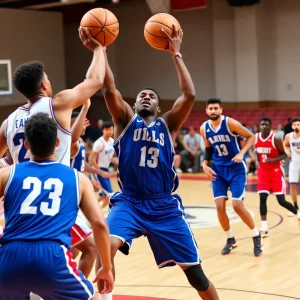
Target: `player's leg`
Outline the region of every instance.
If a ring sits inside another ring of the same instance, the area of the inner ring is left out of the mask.
[[[110,200],[110,211],[108,215],[106,220],[108,225],[111,237],[111,256],[113,261],[116,253],[119,249],[123,254],[128,255],[129,253],[130,247],[133,239],[140,237],[145,230],[143,226],[143,220],[139,218],[139,212],[136,206],[135,200],[133,200],[128,196],[127,196],[122,193],[115,193],[113,197]],[[108,294],[100,294],[103,289],[104,285],[103,281],[100,280],[97,284],[100,295],[101,300],[112,300],[112,293]],[[100,261],[101,260],[97,259],[97,266],[100,267]],[[115,267],[113,267],[113,273],[115,277]]]
[[[259,168],[257,173],[258,175],[258,191],[260,202],[260,206],[261,226],[261,234],[263,238],[268,236],[269,233],[267,221],[267,200],[268,196],[272,190],[272,171],[264,170],[261,168]]]
[[[269,193],[265,192],[261,192],[260,194],[259,192],[260,203],[260,207],[261,225],[261,232],[262,238],[267,237],[269,233],[268,231],[267,214],[267,200]]]
[[[289,175],[290,193],[293,204],[297,210],[299,209],[297,201],[297,185],[299,180],[300,170],[300,169],[295,162],[290,162],[289,169]],[[291,213],[287,214],[290,216],[294,216],[295,215]]]
[[[88,226],[83,218],[79,215],[76,219],[75,223],[71,230],[72,241],[71,244],[72,249],[75,248],[77,249],[74,254],[79,251],[81,252],[81,256],[79,260],[79,268],[87,278],[92,270],[94,262],[96,258],[97,251],[92,238],[92,230]]]
[[[111,237],[111,250],[112,268],[112,272],[115,280],[115,268],[114,259],[117,252],[124,244],[124,241],[119,238],[112,236]],[[100,299],[101,300],[112,300],[112,293],[106,294],[101,294],[102,289],[103,291],[104,286],[104,282],[101,280],[97,282],[97,286]],[[101,260],[98,254],[96,261],[95,270],[96,272],[100,269],[101,265]]]
[[[286,190],[286,184],[284,174],[284,170],[280,168],[275,170],[272,175],[272,190],[274,195],[276,195],[277,200],[280,205],[288,210],[291,214],[296,215],[297,215],[298,219],[300,219],[300,213],[298,209],[294,205],[289,202],[287,202],[285,198]],[[293,166],[292,165],[289,169],[293,172],[298,170],[294,170]],[[292,176],[290,179],[294,181],[296,178]],[[296,205],[297,207],[297,202]]]
[[[97,254],[97,250],[92,237],[90,236],[82,242],[75,246],[77,250],[81,251],[81,256],[79,262],[78,267],[82,272],[86,278],[88,278],[93,267]]]
[[[231,169],[230,188],[232,195],[232,202],[233,208],[237,214],[248,227],[252,231],[252,235],[254,244],[254,255],[259,257],[262,253],[262,244],[261,235],[259,231],[255,225],[254,221],[251,215],[245,207],[244,204],[244,198],[246,182],[246,167],[243,163],[234,165]]]
[[[223,177],[225,170],[217,166],[212,166],[217,175],[216,180],[212,181],[212,188],[215,201],[216,205],[218,218],[221,226],[227,236],[227,240],[225,245],[221,252],[222,256],[230,253],[232,249],[236,248],[237,244],[230,227],[230,223],[226,211],[226,204],[228,188],[229,186],[227,182]]]
[[[219,297],[216,290],[214,286],[209,280],[206,276],[200,264],[196,265],[190,266],[181,266],[181,268],[184,272],[190,284],[193,288],[195,288],[199,295],[203,300],[217,300],[220,298]]]
[[[157,199],[154,201],[146,201],[144,211],[147,211],[147,217],[144,221],[148,230],[147,237],[157,264],[159,268],[175,265],[179,265],[184,271],[192,287],[195,288],[202,299],[213,300],[219,299],[216,291],[214,287],[209,281],[205,275],[200,265],[201,261],[199,257],[197,245],[190,227],[184,217],[184,211],[181,199],[177,194],[164,199]],[[152,212],[155,212],[155,218],[152,213]]]
[[[103,178],[102,176],[98,175],[97,176],[101,186],[101,190],[99,194],[98,200],[102,208],[106,207],[109,203],[109,197],[113,194],[113,190],[111,184],[111,182],[109,178]],[[108,172],[108,169],[101,168],[102,171]]]

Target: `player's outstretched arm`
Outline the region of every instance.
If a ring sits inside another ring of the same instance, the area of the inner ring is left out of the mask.
[[[0,158],[2,158],[6,151],[8,147],[7,146],[6,135],[5,137],[6,126],[7,120],[5,120],[2,124],[0,128]]]
[[[213,149],[211,144],[207,139],[205,134],[205,130],[204,125],[203,123],[200,128],[200,134],[202,137],[204,141],[205,147],[204,157],[203,166],[203,170],[208,177],[212,180],[215,180],[216,178],[216,174],[209,166],[209,164],[212,159],[214,150]]]
[[[269,158],[265,160],[265,162],[270,163],[279,161],[284,160],[287,156],[284,150],[283,143],[281,139],[274,137],[274,142],[275,146],[278,150],[280,153],[280,155],[278,157],[274,158]]]
[[[88,30],[88,29],[79,28],[79,34],[80,38],[85,46],[93,52],[93,58],[90,66],[88,70],[86,75],[86,79],[81,83],[72,89],[68,89],[60,92],[54,96],[53,103],[56,116],[60,111],[72,110],[82,105],[85,101],[93,96],[97,91],[101,89],[104,80],[105,72],[105,60],[102,46],[99,42],[92,38]]]
[[[182,30],[178,31],[175,30],[174,24],[173,27],[174,37],[169,36],[167,32],[162,29],[169,41],[169,48],[167,49],[173,57],[179,81],[179,85],[182,92],[182,94],[175,102],[171,110],[166,113],[162,116],[165,120],[168,125],[170,132],[177,132],[189,115],[191,111],[195,101],[195,88],[192,79],[188,70],[181,56],[180,51],[182,40],[183,34]]]
[[[101,171],[99,167],[95,168],[91,166],[85,161],[85,172],[92,174],[98,174],[104,178],[110,178],[112,177],[110,173],[109,172]]]
[[[118,138],[133,116],[134,114],[133,110],[128,103],[124,101],[119,91],[117,90],[113,73],[110,67],[107,55],[105,51],[105,77],[102,89],[106,104],[115,125],[115,139]]]
[[[83,105],[79,114],[71,129],[72,143],[73,144],[77,142],[82,134],[83,128],[85,124],[87,113],[91,104],[91,102],[89,98]]]
[[[287,156],[290,157],[291,157],[290,146],[290,138],[289,134],[286,134],[284,139],[283,144],[284,150]]]
[[[97,200],[94,193],[93,187],[89,179],[83,173],[79,173],[80,191],[81,198],[80,207],[86,217],[90,223],[92,227],[94,235],[95,244],[100,256],[101,262],[101,269],[97,272],[95,281],[102,279],[105,281],[105,289],[102,293],[108,293],[112,291],[113,287],[114,281],[112,273],[111,252],[111,246],[109,232],[103,213],[100,208]]]
[[[233,161],[238,163],[242,162],[245,154],[254,144],[255,142],[255,138],[254,134],[245,127],[241,125],[241,123],[232,118],[228,118],[228,126],[230,131],[234,134],[240,135],[242,137],[246,139],[246,141],[244,145],[238,154],[232,159]]]

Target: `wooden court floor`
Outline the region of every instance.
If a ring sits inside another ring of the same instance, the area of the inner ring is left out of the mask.
[[[189,215],[187,219],[191,224],[199,249],[203,267],[208,277],[215,284],[221,300],[265,300],[288,299],[300,299],[300,227],[296,218],[287,217],[287,211],[279,206],[274,196],[270,196],[268,200],[268,214],[269,226],[273,227],[270,231],[270,236],[264,240],[264,253],[260,258],[253,257],[253,244],[250,231],[239,219],[234,213],[231,207],[231,201],[228,201],[228,213],[233,222],[232,227],[233,232],[238,241],[238,247],[228,256],[221,256],[220,252],[225,243],[226,238],[218,224],[210,183],[204,177],[194,176],[186,176],[191,179],[181,179],[178,191],[187,207],[186,211]],[[157,297],[165,299],[177,299],[183,300],[198,299],[196,292],[190,287],[183,273],[179,267],[171,267],[158,270],[146,239],[142,237],[134,241],[130,255],[126,256],[120,253],[116,256],[116,269],[117,275],[114,293],[120,295],[132,295]],[[257,226],[260,227],[258,195],[254,192],[246,192],[246,207],[253,213]],[[249,182],[249,188],[255,189],[255,182]],[[114,179],[114,188],[118,188]]]
[[[226,237],[219,226],[209,181],[204,180],[204,177],[190,175],[185,179],[181,179],[178,192],[186,206],[187,220],[191,225],[198,244],[203,268],[209,278],[215,284],[221,300],[265,300],[288,299],[300,299],[300,279],[299,275],[300,265],[300,226],[295,218],[289,218],[286,211],[278,205],[274,196],[270,196],[268,202],[268,217],[270,229],[270,237],[264,240],[264,253],[260,258],[253,257],[253,245],[250,231],[239,219],[231,208],[231,201],[228,201],[228,213],[232,222],[232,230],[238,242],[238,247],[228,256],[221,256],[220,252],[226,241]],[[158,269],[156,265],[146,238],[142,237],[134,241],[129,257],[118,252],[116,259],[116,269],[117,275],[114,292],[115,295],[127,295],[127,298],[114,297],[114,299],[141,299],[132,296],[156,297],[162,299],[176,299],[184,300],[199,299],[196,292],[190,287],[183,273],[179,267],[173,267]],[[258,195],[254,192],[246,192],[246,206],[254,216],[257,226],[260,227]],[[249,183],[248,187],[255,191],[255,180]],[[112,178],[113,186],[117,190],[116,178]]]

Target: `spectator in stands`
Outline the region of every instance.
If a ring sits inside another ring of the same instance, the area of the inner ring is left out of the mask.
[[[181,131],[178,131],[176,137],[174,145],[175,152],[174,161],[174,168],[175,168],[177,173],[182,173],[182,171],[180,167],[181,163],[181,158],[180,153],[185,149],[182,143],[181,138]]]
[[[283,126],[280,122],[277,126],[276,132],[275,133],[276,137],[283,141],[284,139],[284,135],[285,135],[284,133]]]
[[[203,156],[205,148],[204,142],[202,136],[201,138],[200,134],[195,133],[195,130],[193,126],[190,126],[188,134],[184,135],[183,144],[185,150],[181,151],[180,154],[182,161],[183,172],[189,171],[187,172],[200,172],[202,168]]]

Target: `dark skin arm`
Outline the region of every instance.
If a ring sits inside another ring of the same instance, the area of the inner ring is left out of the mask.
[[[120,93],[116,88],[115,83],[114,76],[110,67],[107,56],[105,56],[105,76],[103,85],[102,90],[105,100],[106,104],[114,123],[114,136],[116,140],[118,138],[133,116],[134,112],[130,105],[124,101]]]
[[[280,153],[280,155],[278,157],[274,158],[268,158],[264,161],[267,163],[273,163],[279,161],[284,160],[287,156],[284,150],[283,143],[281,140],[275,137],[274,140],[275,147],[277,148]]]
[[[183,59],[176,55],[173,59],[178,77],[179,83],[180,88],[182,93],[178,99],[175,102],[171,110],[165,113],[162,117],[166,122],[168,126],[169,130],[172,135],[173,139],[175,139],[175,134],[179,129],[185,121],[189,115],[191,111],[195,101],[195,88],[192,79],[188,70],[184,63]],[[162,29],[169,41],[169,46],[168,51],[172,56],[177,53],[180,53],[181,46],[183,34],[182,30],[176,31],[174,24],[173,26],[174,37],[169,36],[167,32]]]

